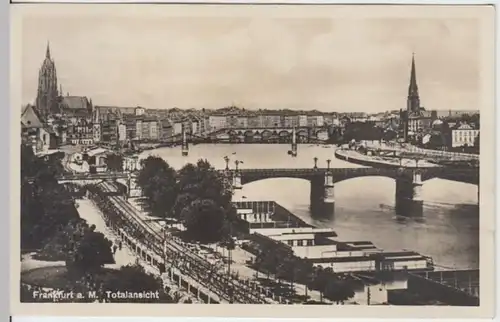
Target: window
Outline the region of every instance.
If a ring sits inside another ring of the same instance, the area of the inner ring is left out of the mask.
[[[313,246],[313,240],[307,240],[307,246]]]
[[[298,240],[297,242],[297,246],[303,246],[303,240]]]
[[[288,240],[287,243],[289,246],[293,246],[293,241],[292,240]]]

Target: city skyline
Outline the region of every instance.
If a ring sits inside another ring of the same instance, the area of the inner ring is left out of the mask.
[[[409,81],[412,53],[415,52],[417,78],[422,106],[432,110],[476,110],[479,102],[479,67],[477,26],[474,20],[444,19],[361,19],[266,19],[206,17],[194,18],[145,19],[138,17],[130,19],[108,17],[104,20],[92,16],[70,17],[53,17],[45,15],[23,21],[22,84],[23,104],[34,103],[38,74],[48,41],[57,69],[58,79],[64,94],[87,96],[97,105],[136,106],[158,109],[221,108],[233,104],[250,110],[267,109],[320,110],[326,112],[364,111],[370,113],[405,108]],[[80,68],[85,62],[85,69]]]

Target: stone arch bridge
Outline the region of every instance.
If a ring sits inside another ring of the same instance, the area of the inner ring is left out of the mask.
[[[231,180],[235,189],[241,189],[242,185],[256,181],[272,178],[299,178],[311,181],[310,203],[312,211],[319,214],[333,214],[335,201],[334,192],[335,183],[355,178],[378,176],[393,178],[396,182],[396,213],[415,216],[422,214],[423,202],[421,195],[421,188],[425,181],[434,178],[439,178],[479,185],[479,168],[426,167],[414,168],[374,168],[370,167],[356,168],[315,168],[304,168],[286,169],[282,168],[270,169],[234,169],[218,170]],[[136,185],[134,173],[105,173],[89,174],[82,173],[66,175],[57,179],[61,183],[67,182],[96,183],[108,180],[112,180],[122,185],[126,194],[131,197],[140,195],[140,191]]]
[[[421,189],[424,182],[433,178],[438,178],[474,184],[479,186],[479,172],[477,168],[465,169],[442,167],[404,168],[377,168],[368,167],[364,168],[314,168],[292,169],[240,169],[231,173],[234,188],[239,189],[242,185],[256,181],[272,178],[298,178],[307,180],[311,182],[310,200],[311,212],[323,215],[333,214],[335,201],[334,192],[335,183],[355,178],[379,176],[392,178],[396,180],[396,213],[411,216],[421,216],[423,209],[423,202],[421,194]]]
[[[269,127],[265,128],[227,128],[219,130],[211,134],[212,138],[225,137],[229,139],[236,139],[247,142],[247,141],[264,142],[268,141],[285,142],[291,141],[294,129],[290,127]],[[324,128],[296,127],[295,132],[296,138],[298,142],[308,142],[312,140],[324,139],[328,138],[328,130]]]

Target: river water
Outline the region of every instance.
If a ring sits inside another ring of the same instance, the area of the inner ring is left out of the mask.
[[[238,200],[274,200],[285,207],[305,221],[319,227],[330,227],[336,231],[339,241],[364,240],[372,241],[376,246],[385,250],[413,250],[432,257],[441,268],[479,268],[479,211],[477,206],[477,186],[469,184],[439,179],[428,180],[423,184],[424,213],[423,218],[413,219],[396,216],[394,211],[395,195],[395,181],[389,178],[379,177],[363,177],[343,181],[335,184],[335,215],[329,218],[312,218],[309,210],[310,184],[307,180],[286,178],[261,180],[244,185],[242,190],[236,192],[234,198]],[[221,169],[225,167],[224,155],[230,158],[229,166],[233,168],[235,160],[242,161],[239,168],[297,168],[314,167],[313,157],[318,157],[318,167],[326,167],[326,160],[331,159],[331,167],[342,168],[361,166],[336,159],[334,155],[335,148],[330,146],[299,145],[297,158],[292,158],[287,153],[291,146],[284,144],[202,144],[189,147],[189,156],[182,158],[180,147],[157,149],[143,152],[141,156],[154,155],[162,157],[173,167],[177,169],[190,162],[195,162],[201,158],[206,159],[215,167]]]

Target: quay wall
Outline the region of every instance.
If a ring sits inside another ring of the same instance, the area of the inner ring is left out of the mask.
[[[479,306],[479,298],[470,295],[462,291],[429,279],[410,273],[408,276],[408,291],[417,293],[430,299],[434,299],[450,305],[465,306]]]

